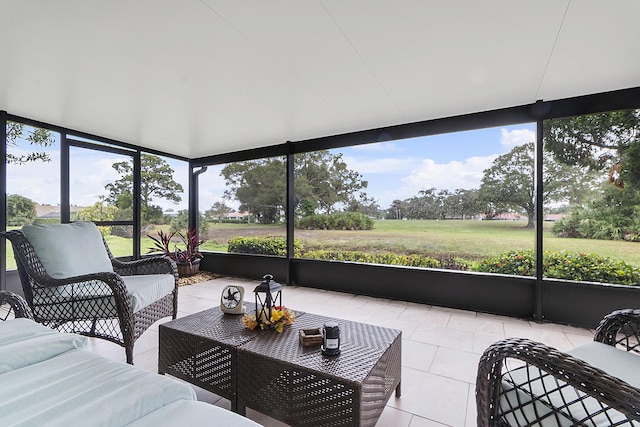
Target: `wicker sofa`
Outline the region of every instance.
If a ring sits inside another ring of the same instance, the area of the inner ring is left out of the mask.
[[[84,349],[88,339],[84,336],[59,332],[39,324],[28,318],[31,314],[29,308],[19,296],[0,290],[0,320],[0,426],[73,426],[77,425],[150,427],[165,426],[188,426],[255,427],[259,424],[225,409],[196,400],[195,392],[188,384],[157,374],[141,370],[131,365],[111,360]]]
[[[604,318],[599,324],[593,341],[579,346],[567,352],[563,352],[541,343],[526,339],[510,338],[493,343],[484,353],[479,362],[476,386],[477,421],[479,426],[640,426],[640,310],[627,309],[615,311]]]
[[[24,295],[36,321],[64,332],[71,332],[105,339],[121,345],[125,348],[127,362],[133,364],[133,349],[136,339],[157,320],[170,316],[175,319],[177,314],[178,274],[175,262],[167,257],[150,257],[127,262],[121,261],[113,257],[97,226],[93,222],[80,222],[66,224],[56,224],[25,226],[21,229],[0,233],[11,241],[22,285]]]

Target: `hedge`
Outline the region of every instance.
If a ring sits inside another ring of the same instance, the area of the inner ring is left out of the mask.
[[[238,253],[285,256],[286,256],[287,244],[286,237],[280,236],[262,236],[246,237],[240,236],[229,239],[228,244],[228,253]],[[294,253],[298,253],[301,250],[302,244],[299,239],[294,239]]]
[[[544,277],[570,280],[630,285],[640,285],[640,270],[621,261],[617,261],[595,254],[576,253],[563,251],[557,252],[546,251],[543,256]],[[447,262],[419,254],[371,253],[359,251],[321,250],[303,251],[301,240],[294,239],[294,256],[310,259],[344,261],[428,268],[451,268],[451,261]],[[460,260],[455,260],[456,269],[466,269],[473,271],[528,276],[535,275],[535,258],[533,250],[526,251],[512,251],[474,263],[465,263]],[[253,237],[234,237],[228,241],[228,253],[239,253],[286,256],[286,238],[281,236],[257,236]]]
[[[341,212],[339,213],[324,215],[318,214],[304,217],[298,220],[296,225],[298,228],[311,230],[314,229],[341,230],[369,230],[373,229],[373,220],[364,214],[355,212]]]
[[[432,268],[437,268],[441,266],[440,262],[435,259],[416,254],[405,255],[401,255],[390,253],[382,253],[374,254],[358,251],[342,251],[320,250],[309,251],[304,253],[304,258],[324,260],[349,261],[379,264]]]
[[[544,277],[582,281],[630,285],[640,285],[640,270],[629,265],[622,261],[617,261],[595,254],[589,254],[563,251],[557,252],[546,251],[543,256]],[[535,257],[533,251],[511,251],[492,258],[486,259],[476,265],[472,270],[484,272],[531,276],[535,275]]]

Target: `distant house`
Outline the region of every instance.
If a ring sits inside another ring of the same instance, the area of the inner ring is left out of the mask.
[[[231,213],[227,213],[223,219],[228,220],[234,220],[239,221],[244,220],[251,214],[248,212],[233,212]]]
[[[60,209],[59,205],[44,205],[36,204],[36,214],[37,218],[60,218]],[[85,207],[75,205],[71,205],[69,210],[73,213],[79,211]]]
[[[519,214],[511,213],[503,213],[491,218],[494,220],[517,221],[524,220],[528,219],[524,216]]]

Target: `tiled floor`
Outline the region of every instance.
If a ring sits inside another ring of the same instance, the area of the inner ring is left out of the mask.
[[[493,342],[506,337],[522,337],[537,340],[565,351],[579,344],[592,340],[595,331],[554,324],[540,324],[524,320],[426,305],[290,286],[283,289],[283,301],[286,306],[308,312],[400,329],[403,335],[402,352],[402,398],[392,396],[377,425],[383,427],[476,426],[474,390],[477,363],[484,349]],[[222,288],[229,283],[242,284],[248,292],[260,282],[231,278],[221,278],[199,284],[181,287],[179,291],[179,318],[218,305]],[[134,357],[135,366],[157,373],[158,324],[154,324],[136,343]],[[91,340],[91,349],[108,357],[124,361],[124,349],[103,340]],[[265,426],[281,427],[286,425],[249,409],[246,415]],[[229,408],[229,401],[197,388],[198,399]]]

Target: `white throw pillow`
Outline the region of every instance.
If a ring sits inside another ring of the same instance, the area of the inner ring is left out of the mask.
[[[100,272],[112,272],[113,268],[100,232],[96,225],[91,222],[76,222],[68,224],[52,224],[31,226],[27,225],[22,228],[22,232],[33,247],[48,274],[52,277],[59,279]]]

